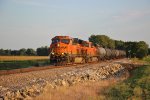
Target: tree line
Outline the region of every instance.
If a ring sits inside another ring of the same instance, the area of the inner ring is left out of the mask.
[[[35,50],[31,48],[26,49],[24,48],[17,50],[5,49],[7,50],[1,49],[0,50],[0,56],[48,56],[49,54],[49,47],[45,46],[46,47],[40,47]]]
[[[135,41],[134,42],[130,41],[127,41],[127,42],[119,40],[114,40],[109,37],[105,35],[92,35],[89,37],[89,41],[94,43],[94,45],[100,45],[101,47],[113,49],[124,50],[126,51],[128,57],[135,57],[142,58],[148,55],[150,55],[150,49],[147,43],[143,41],[137,41],[139,42]]]
[[[111,38],[105,35],[92,35],[89,37],[89,41],[92,42],[93,42],[94,46],[99,45],[105,48],[116,49],[121,50],[125,50],[127,54],[128,57],[135,57],[142,58],[148,55],[150,55],[150,48],[147,47],[149,47],[147,43],[143,41],[138,41],[140,42],[134,41],[135,42],[129,41],[126,42],[124,41],[111,39]],[[27,49],[23,48],[19,50],[13,50],[9,49],[5,50],[4,49],[0,49],[0,55],[3,56],[13,56],[11,55],[16,56],[48,56],[49,54],[49,47],[45,46],[46,47],[40,47],[35,50],[31,48],[30,48]]]

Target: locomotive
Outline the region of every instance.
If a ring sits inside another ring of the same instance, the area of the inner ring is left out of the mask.
[[[94,46],[92,42],[85,41],[77,38],[72,38],[68,36],[54,36],[56,37],[52,38],[52,42],[50,46],[50,53],[49,55],[51,64],[52,63],[58,65],[68,64],[79,63],[97,62],[103,60],[108,60],[118,58],[122,58],[126,56],[126,52],[122,50],[118,50],[105,48],[98,46]]]

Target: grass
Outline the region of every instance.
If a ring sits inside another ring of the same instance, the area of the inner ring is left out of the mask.
[[[144,61],[150,64],[150,56],[146,56],[148,57],[143,58],[143,62]]]
[[[131,77],[123,82],[120,83],[110,87],[109,89],[104,92],[106,94],[107,98],[107,99],[114,100],[125,100],[129,99],[134,100],[149,100],[150,98],[150,65],[145,66],[139,67],[134,70],[131,71],[130,74],[131,72]],[[141,60],[149,63],[150,63],[150,57],[147,57],[143,59]]]
[[[131,58],[132,63],[138,63],[143,64],[148,63],[146,61],[141,59],[135,58]]]
[[[50,64],[49,59],[49,57],[47,56],[0,56],[0,70],[7,70],[16,69],[29,67],[34,66],[44,66]]]
[[[0,56],[0,62],[5,61],[18,61],[31,60],[42,60],[49,59],[49,57],[47,56]]]
[[[51,64],[50,63],[50,61],[48,60],[27,60],[23,61],[6,61],[0,62],[0,70],[9,70],[14,69],[25,68],[35,66],[39,67],[37,66],[43,66]]]
[[[55,89],[51,89],[53,88],[47,86],[44,91],[41,95],[33,99],[36,100],[103,100],[105,97],[103,95],[99,95],[99,90],[104,91],[103,89],[108,87],[109,85],[117,83],[114,81],[113,83],[112,80],[105,80],[107,81],[95,82],[91,82],[79,83],[75,85],[73,85],[69,87],[60,87]]]

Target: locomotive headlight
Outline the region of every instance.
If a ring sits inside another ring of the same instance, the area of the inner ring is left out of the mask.
[[[57,44],[57,47],[61,46],[59,45],[61,44]]]
[[[52,55],[54,55],[54,52],[52,52]]]

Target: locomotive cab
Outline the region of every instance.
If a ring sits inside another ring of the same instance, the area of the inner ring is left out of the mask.
[[[60,55],[67,53],[68,49],[68,45],[72,44],[71,43],[71,38],[70,38],[67,36],[57,36],[53,38],[52,37],[52,42],[50,46],[51,50],[51,52],[50,50],[51,54]]]
[[[66,61],[68,53],[69,47],[69,45],[73,44],[70,42],[72,42],[72,38],[71,38],[68,36],[57,36],[53,38],[52,37],[52,42],[50,46],[50,60],[53,64],[53,62],[56,63],[62,61]]]

